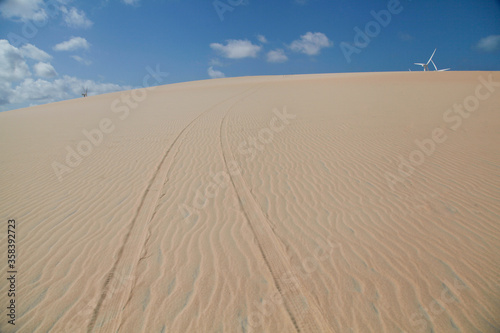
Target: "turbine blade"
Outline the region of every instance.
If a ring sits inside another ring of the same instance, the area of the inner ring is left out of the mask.
[[[432,63],[436,71],[438,71],[438,70],[434,62],[431,60]]]
[[[430,60],[426,63],[429,64],[430,63],[437,49],[436,48],[429,59]]]
[[[416,65],[425,66],[425,64],[421,63],[413,63]]]

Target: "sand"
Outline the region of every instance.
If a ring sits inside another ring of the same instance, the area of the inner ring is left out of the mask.
[[[8,323],[9,304],[6,254],[0,264],[4,283],[0,284],[1,332],[466,332],[500,332],[500,72],[412,72],[271,76],[220,79],[168,85],[146,90],[99,95],[0,113],[0,152],[1,170],[0,213],[4,226],[0,236],[3,251],[7,251],[7,220],[16,220],[15,326]]]

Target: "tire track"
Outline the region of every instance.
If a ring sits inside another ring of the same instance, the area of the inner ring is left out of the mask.
[[[129,298],[135,281],[131,284],[129,280],[123,287],[124,292],[120,292],[107,306],[110,309],[104,313],[101,310],[106,299],[114,295],[110,290],[110,282],[114,279],[126,279],[132,276],[136,269],[137,265],[140,260],[143,249],[149,230],[148,225],[157,208],[158,202],[167,178],[169,171],[174,163],[177,153],[174,154],[173,158],[168,158],[174,149],[178,152],[183,142],[181,138],[187,131],[199,118],[227,102],[235,98],[241,99],[244,94],[255,87],[254,85],[238,94],[230,97],[218,103],[201,113],[188,123],[179,133],[165,152],[145,190],[141,198],[140,203],[132,220],[130,226],[114,263],[108,274],[101,291],[99,299],[94,309],[91,319],[87,328],[88,333],[93,332],[95,327],[101,327],[111,321],[113,321],[111,327],[107,327],[107,330],[115,332],[121,323],[120,316],[124,306]]]
[[[287,258],[283,244],[273,230],[272,223],[266,216],[256,201],[241,174],[235,175],[228,172],[232,184],[239,201],[240,207],[253,233],[262,256],[273,278],[274,285],[280,294],[287,312],[297,332],[331,332],[328,324],[314,300],[297,278],[293,276],[293,271]],[[222,118],[220,128],[220,145],[224,162],[228,171],[229,169],[228,162],[236,161],[230,147],[227,131],[227,118],[233,107],[231,107]]]

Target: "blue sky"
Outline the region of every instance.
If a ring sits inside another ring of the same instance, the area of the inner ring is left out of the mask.
[[[457,1],[404,0],[376,1],[346,0],[284,0],[268,1],[246,0],[98,0],[81,1],[60,0],[0,0],[0,111],[79,97],[83,86],[88,87],[90,95],[141,87],[149,69],[169,73],[151,85],[224,77],[318,73],[397,71],[420,70],[413,62],[426,62],[436,47],[434,60],[439,68],[449,67],[453,70],[500,70],[500,2],[483,0]],[[379,21],[372,13],[380,13]]]

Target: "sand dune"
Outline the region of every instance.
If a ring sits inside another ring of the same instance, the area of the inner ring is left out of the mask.
[[[148,90],[107,94],[0,113],[1,190],[0,207],[1,220],[16,219],[16,326],[8,325],[8,284],[0,284],[1,311],[0,332],[500,332],[500,123],[500,74],[496,72],[414,72],[306,75],[235,78],[167,85]],[[7,244],[7,232],[1,232],[1,244]],[[3,273],[8,271],[6,258],[0,264]]]

